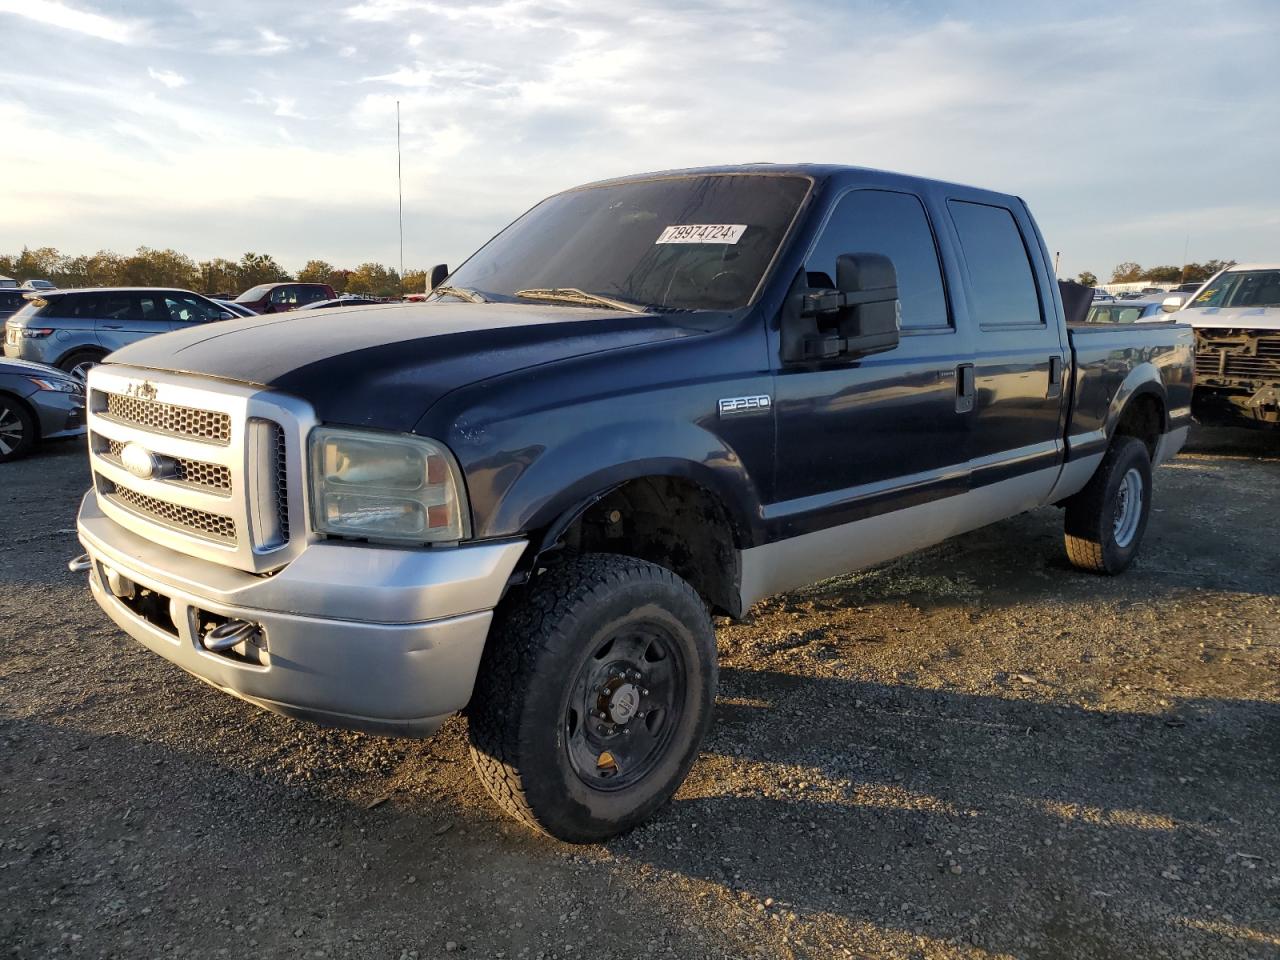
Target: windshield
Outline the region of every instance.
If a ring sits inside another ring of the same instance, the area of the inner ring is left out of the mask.
[[[273,288],[276,284],[263,284],[254,287],[242,293],[236,298],[236,302],[253,302],[259,300]]]
[[[548,198],[520,218],[464,263],[448,280],[449,287],[476,292],[488,300],[521,301],[521,291],[535,294],[522,299],[588,304],[594,295],[642,305],[684,309],[732,309],[748,305],[784,238],[810,185],[807,177],[737,174],[692,176],[629,182],[575,190]]]
[[[1280,269],[1275,270],[1229,271],[1224,273],[1203,290],[1190,305],[1194,307],[1280,307]]]

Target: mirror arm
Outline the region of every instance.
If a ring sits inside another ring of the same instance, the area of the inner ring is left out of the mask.
[[[805,317],[838,312],[851,307],[868,304],[885,302],[895,299],[896,290],[879,289],[859,292],[844,292],[833,290],[823,291],[816,294],[809,294],[804,297],[800,315]]]
[[[819,334],[805,337],[801,343],[802,352],[801,361],[811,361],[831,359],[844,355],[848,347],[847,339],[835,334]]]

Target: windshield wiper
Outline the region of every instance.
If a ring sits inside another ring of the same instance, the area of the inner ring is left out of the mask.
[[[437,286],[431,292],[440,296],[453,296],[468,302],[477,303],[486,303],[491,302],[478,291],[469,288],[449,286]]]
[[[527,288],[516,292],[516,296],[525,299],[583,305],[600,306],[635,313],[646,313],[645,306],[585,291],[578,288]]]

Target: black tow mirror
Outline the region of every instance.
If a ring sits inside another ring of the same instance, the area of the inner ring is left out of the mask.
[[[433,290],[443,282],[448,277],[449,271],[447,264],[438,264],[431,267],[429,274],[429,280],[428,291]]]
[[[860,253],[840,255],[837,259],[836,289],[816,290],[804,296],[800,317],[815,319],[816,332],[803,337],[800,343],[802,355],[796,359],[819,360],[847,356],[860,356],[894,349],[899,343],[900,310],[896,270],[890,258],[879,254]]]

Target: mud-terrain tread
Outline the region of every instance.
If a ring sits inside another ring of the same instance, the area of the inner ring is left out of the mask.
[[[1109,513],[1106,509],[1110,480],[1118,469],[1128,469],[1129,450],[1140,450],[1143,457],[1149,457],[1145,446],[1138,438],[1123,436],[1115,439],[1087,485],[1067,501],[1064,522],[1064,540],[1067,556],[1072,565],[1084,571],[1112,575],[1122,572],[1128,566],[1128,562],[1117,569],[1109,567],[1105,554],[1106,538],[1111,536]],[[1136,535],[1133,553],[1136,554],[1145,530],[1145,522]],[[1148,469],[1146,491],[1148,512],[1152,493],[1151,477]]]
[[[522,711],[526,694],[539,682],[538,653],[561,638],[571,637],[579,622],[574,612],[593,594],[610,592],[637,579],[660,580],[684,592],[704,610],[706,605],[686,581],[661,566],[626,556],[607,554],[584,554],[546,570],[518,599],[498,611],[491,638],[481,662],[474,695],[466,710],[471,744],[468,748],[479,779],[495,802],[509,815],[544,835],[552,836],[536,816],[529,802],[520,770],[520,747],[517,724],[500,722],[499,711],[484,708],[497,702],[504,705],[503,713],[513,717]]]

